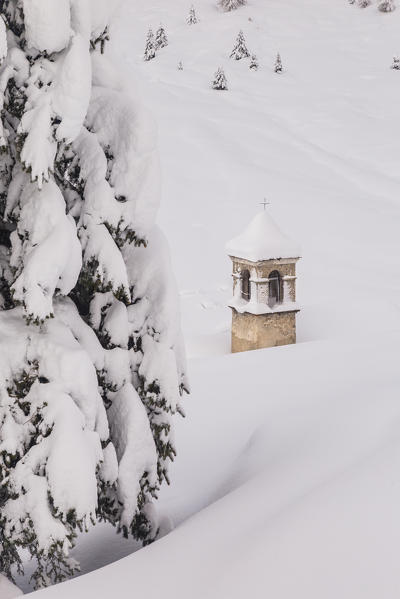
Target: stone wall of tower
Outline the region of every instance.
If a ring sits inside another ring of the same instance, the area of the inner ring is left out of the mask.
[[[256,263],[237,258],[232,258],[233,264],[233,292],[234,296],[240,295],[240,275],[245,270],[249,270],[250,274],[250,281],[267,281],[271,272],[278,270],[283,280],[283,289],[284,301],[296,302],[296,259],[282,259],[268,260]],[[260,282],[252,285],[252,292],[258,293],[257,301],[260,303],[266,303],[266,297],[268,293],[268,283]]]
[[[296,312],[279,312],[268,314],[257,315],[246,313],[238,313],[233,307],[232,312],[232,353],[285,345],[296,343]]]

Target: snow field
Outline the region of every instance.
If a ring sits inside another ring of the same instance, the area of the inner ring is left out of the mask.
[[[124,598],[134,586],[137,592],[156,599],[162,589],[166,597],[234,597],[271,595],[278,598],[301,597],[396,598],[400,582],[396,549],[400,532],[400,519],[398,514],[400,454],[398,389],[400,381],[396,351],[400,337],[398,333],[376,340],[350,344],[346,348],[339,342],[317,342],[191,362],[191,375],[194,393],[188,409],[188,420],[179,424],[177,436],[184,451],[171,472],[175,483],[164,495],[161,508],[178,526],[174,531],[153,545],[106,568],[37,594],[37,599],[62,599],[72,596],[101,599],[112,593]]]
[[[186,403],[187,420],[179,422],[176,434],[178,457],[170,475],[174,484],[162,494],[160,509],[165,518],[171,518],[177,528],[158,542],[114,564],[60,586],[37,593],[37,599],[124,597],[135,591],[148,597],[237,598],[242,596],[309,599],[398,599],[400,588],[398,561],[400,486],[399,322],[400,124],[398,117],[399,73],[390,69],[393,55],[399,53],[398,33],[400,10],[382,15],[374,5],[362,11],[342,0],[252,0],[247,7],[226,15],[218,12],[211,0],[195,2],[200,23],[189,28],[185,21],[189,8],[187,1],[131,0],[124,3],[126,12],[114,28],[114,47],[158,122],[163,173],[161,223],[170,242],[181,295],[185,339],[188,347],[192,396]],[[299,345],[228,357],[230,313],[226,306],[231,294],[230,264],[224,249],[226,241],[240,234],[258,210],[264,197],[272,202],[270,210],[281,229],[302,246],[304,259],[299,263],[298,299],[303,308],[298,318]],[[113,530],[99,529],[77,549],[85,554],[84,573],[134,550],[132,543],[116,543]],[[149,64],[141,61],[148,27],[157,28],[161,20],[170,42]],[[228,60],[239,29],[243,29],[250,52],[257,53],[261,69],[253,73],[246,62]],[[211,80],[218,66],[225,68],[230,91],[221,93],[210,89]],[[277,50],[281,53],[285,73],[278,75],[272,71]]]
[[[156,0],[149,1],[144,8],[138,0],[124,4],[128,17],[114,28],[115,47],[142,86],[142,95],[158,122],[163,176],[163,199],[159,218],[171,244],[173,261],[182,295],[183,322],[189,357],[229,352],[229,313],[225,307],[231,294],[230,263],[224,250],[225,242],[241,233],[261,206],[264,196],[272,203],[269,209],[282,230],[302,246],[303,258],[299,265],[298,293],[304,311],[298,322],[299,341],[356,335],[365,329],[366,320],[370,329],[390,329],[398,318],[399,268],[398,224],[400,219],[398,166],[400,157],[400,125],[397,115],[398,73],[390,69],[392,58],[399,50],[398,33],[400,11],[382,15],[374,5],[363,11],[344,2],[333,3],[326,0],[252,2],[246,7],[228,14],[219,12],[209,0],[194,4],[200,21],[195,27],[186,25],[187,3],[176,0],[171,8]],[[169,45],[158,53],[156,59],[144,64],[142,57],[147,26],[157,27],[162,21],[169,38]],[[248,60],[235,61],[228,59],[239,29],[243,29],[249,50],[257,54],[261,69],[251,72]],[[216,67],[224,66],[230,92],[216,93],[210,86]],[[281,53],[285,71],[281,76],[273,72],[276,51]],[[380,306],[379,319],[370,316]],[[180,59],[185,70],[176,69]],[[380,280],[378,293],[375,272]]]

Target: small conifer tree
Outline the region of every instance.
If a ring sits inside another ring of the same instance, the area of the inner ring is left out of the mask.
[[[246,4],[248,0],[219,0],[218,3],[219,7],[223,9],[225,12],[229,12],[238,8]]]
[[[372,4],[371,3],[372,0],[358,0],[358,6],[361,8],[365,8]]]
[[[276,59],[274,69],[275,73],[282,73],[283,71],[283,67],[281,57],[279,53],[278,52]]]
[[[378,10],[382,12],[391,12],[395,10],[395,5],[394,0],[381,0],[378,5]]]
[[[251,58],[251,61],[249,67],[252,70],[258,70],[259,66],[257,57],[254,53]]]
[[[229,57],[238,60],[249,57],[250,54],[247,48],[243,32],[244,31],[240,30],[234,47]]]
[[[193,25],[198,23],[199,22],[194,6],[192,5],[190,9],[189,14],[187,19],[187,23],[190,25]]]
[[[183,71],[183,65],[182,61],[179,61],[178,66],[178,70]]]
[[[144,59],[145,61],[149,61],[155,58],[156,52],[156,48],[155,43],[154,34],[151,28],[148,31],[144,55]]]
[[[164,28],[161,24],[160,26],[156,33],[155,41],[155,45],[156,49],[160,49],[166,47],[168,44],[168,39]]]
[[[224,71],[222,67],[219,67],[217,71],[214,76],[214,78],[212,84],[212,88],[216,90],[228,90],[228,86],[226,77]]]
[[[391,66],[391,69],[396,70],[400,70],[400,58],[398,57],[393,57],[393,62]]]

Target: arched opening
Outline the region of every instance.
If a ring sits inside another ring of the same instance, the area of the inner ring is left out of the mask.
[[[243,299],[247,301],[250,301],[251,296],[250,277],[250,273],[247,269],[242,272],[241,279],[241,294]]]
[[[269,306],[272,307],[277,303],[281,303],[282,299],[282,281],[280,273],[277,271],[272,271],[269,276]]]

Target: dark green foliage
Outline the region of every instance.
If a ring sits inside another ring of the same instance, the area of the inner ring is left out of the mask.
[[[98,272],[99,264],[98,260],[93,256],[92,259],[84,264],[79,277],[77,285],[71,294],[71,296],[78,308],[80,314],[87,320],[88,320],[90,308],[90,303],[97,292],[105,293],[112,290],[112,284],[110,283],[104,284]]]
[[[0,571],[6,575],[12,582],[15,582],[14,577],[15,574],[23,574],[22,560],[18,552],[18,548],[14,543],[10,542],[4,532],[5,524],[4,519],[0,519]],[[6,490],[4,488],[0,488],[0,508],[7,501],[8,497]]]

